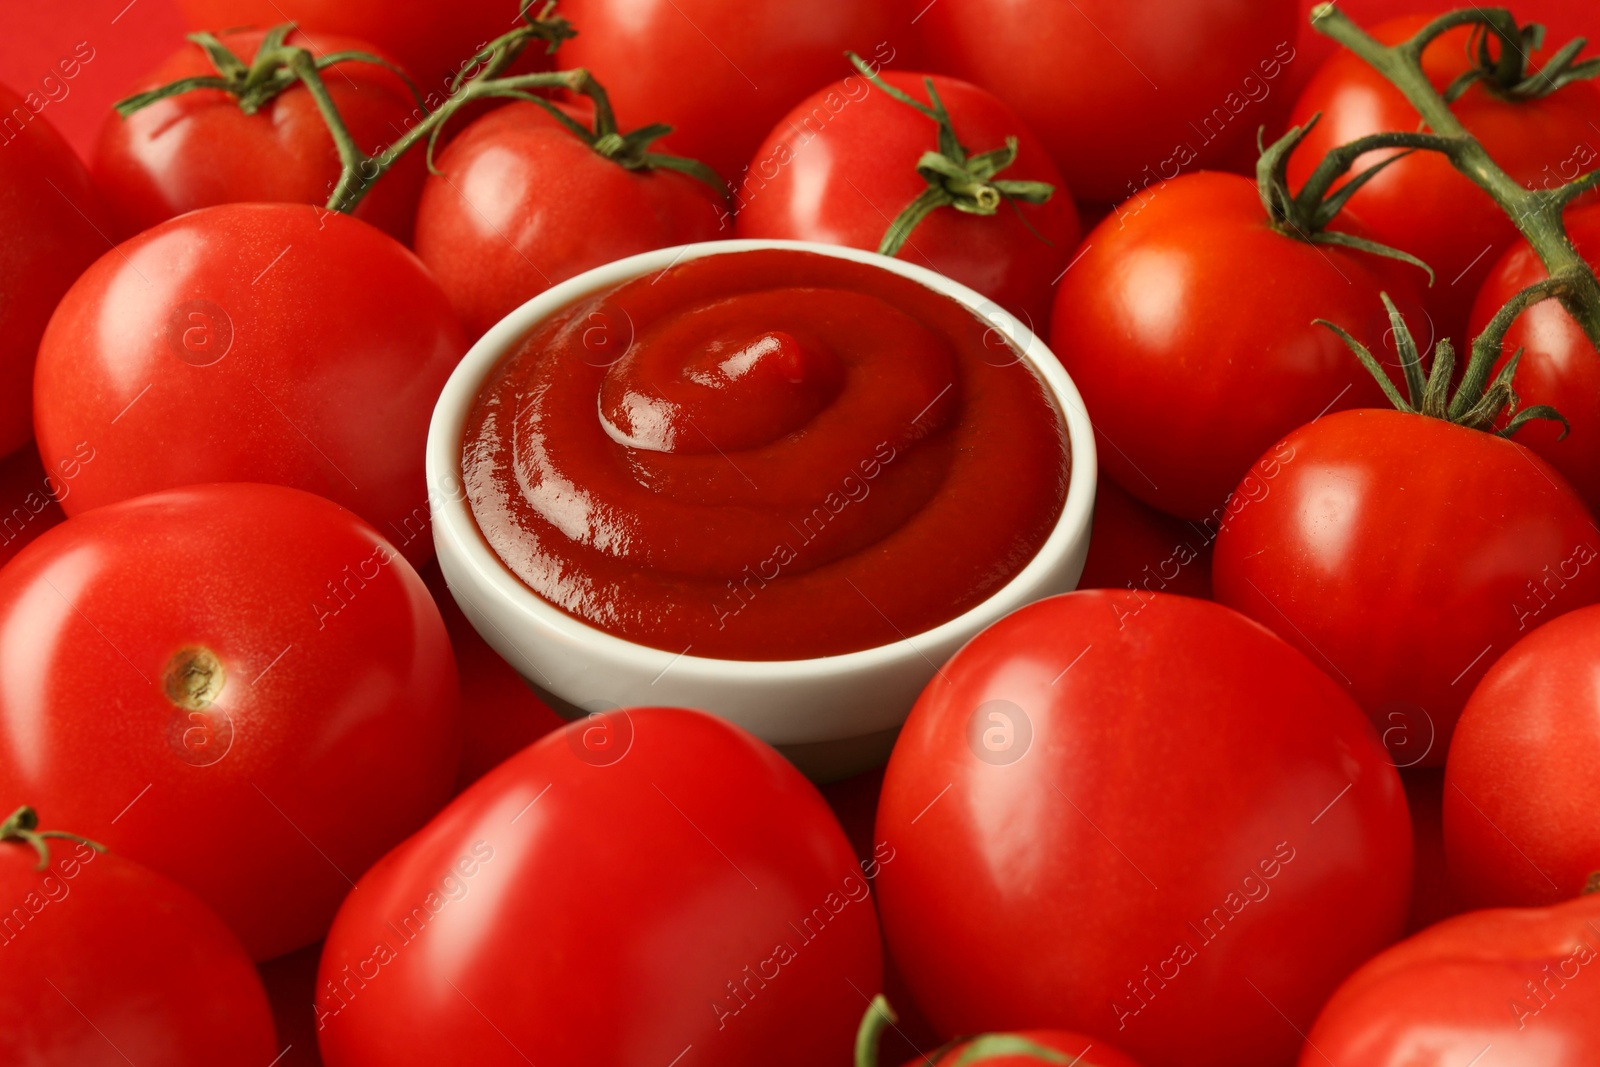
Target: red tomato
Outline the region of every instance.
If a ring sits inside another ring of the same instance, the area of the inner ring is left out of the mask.
[[[942,0],[927,7],[916,21],[932,67],[979,84],[1012,105],[1049,148],[1074,194],[1087,202],[1117,202],[1150,184],[1188,170],[1231,162],[1252,164],[1255,133],[1268,114],[1261,106],[1294,56],[1295,10],[1279,0],[1078,0]]]
[[[1204,598],[1210,598],[1210,555],[1216,531],[1184,522],[1150,508],[1121,489],[1110,477],[1097,480],[1095,507],[1088,554],[1077,588],[1140,589]]]
[[[232,93],[203,89],[169,97],[124,118],[110,111],[102,127],[93,162],[93,177],[123,237],[195,208],[231,202],[273,202],[326,203],[341,172],[334,142],[306,87],[297,83],[253,114],[246,114]],[[370,155],[393,141],[422,114],[404,83],[393,73],[370,63],[348,62],[322,72],[326,87],[357,144]],[[420,150],[399,160],[358,204],[355,214],[402,241],[409,241],[425,169]],[[190,43],[174,54],[134,90],[155,89],[184,78],[217,74],[201,46]],[[302,33],[293,33],[286,44],[329,52],[352,50],[375,52],[366,42],[340,37],[318,37],[314,44]],[[266,31],[245,30],[220,33],[219,40],[249,65]]]
[[[1429,1067],[1590,1067],[1600,1061],[1600,984],[1592,980],[1600,962],[1600,895],[1591,895],[1546,909],[1504,909],[1474,912],[1446,920],[1381,953],[1357,970],[1330,999],[1310,1032],[1299,1061],[1300,1067],[1324,1067],[1328,1064]]]
[[[1592,799],[1600,793],[1600,693],[1595,683],[1600,674],[1600,606],[1574,611],[1532,632],[1507,651],[1480,682],[1464,709],[1448,758],[1444,796],[1444,833],[1450,872],[1458,895],[1476,906],[1550,904],[1577,894],[1600,865],[1600,823],[1594,818]]]
[[[324,35],[352,37],[373,43],[399,59],[403,67],[413,74],[426,94],[442,96],[451,78],[485,43],[512,29],[518,8],[516,0],[455,0],[447,6],[435,0],[178,0],[191,28],[207,30],[246,25],[271,26],[293,21],[306,33],[318,53],[334,52],[339,47]]]
[[[966,1063],[981,1062],[989,1067],[1034,1067],[1046,1063],[1067,1063],[1072,1067],[1140,1067],[1134,1061],[1101,1042],[1071,1032],[1052,1030],[1020,1031],[1006,1037],[1018,1038],[1058,1055],[1048,1060],[1028,1052],[988,1052],[978,1039],[956,1043],[931,1060],[925,1055],[907,1061],[904,1067],[927,1067],[929,1063],[943,1067],[957,1067]],[[980,1060],[962,1059],[972,1055],[982,1055]]]
[[[1272,628],[1340,682],[1372,716],[1399,766],[1442,765],[1460,710],[1478,679],[1527,630],[1600,598],[1600,537],[1588,511],[1565,480],[1527,448],[1491,434],[1392,409],[1339,412],[1293,432],[1277,447],[1259,499],[1240,509],[1223,528],[1216,545],[1212,574],[1216,598]]]
[[[466,345],[443,293],[419,261],[391,238],[360,221],[306,205],[233,204],[202,209],[147,230],[98,260],[64,297],[41,345],[35,393],[40,451],[48,466],[78,459],[72,494],[62,502],[69,515],[159,489],[209,481],[262,481],[304,488],[346,505],[375,525],[415,563],[432,556],[422,450],[435,399]]]
[[[15,1065],[71,1065],[75,1067],[124,1067],[131,1063],[181,1067],[215,1067],[220,1064],[267,1064],[277,1052],[268,1003],[246,953],[221,921],[187,890],[116,853],[102,853],[79,841],[43,838],[44,854],[8,829],[0,832],[0,898],[6,909],[0,935],[6,965],[0,969],[0,999],[8,1014],[0,1033],[0,1062]]]
[[[557,60],[562,68],[586,67],[604,84],[625,126],[658,121],[674,126],[673,134],[661,142],[661,150],[703,161],[733,182],[761,140],[795,100],[848,72],[844,51],[873,52],[881,62],[890,62],[896,50],[889,38],[908,0],[811,0],[800,10],[789,0],[564,0],[559,11],[580,31],[576,38],[563,44]]]
[[[463,614],[436,564],[430,564],[422,573],[440,611],[454,651],[462,709],[462,749],[455,791],[459,792],[523,748],[563,725],[565,720],[552,710],[499,654],[486,643]]]
[[[1535,421],[1519,432],[1517,439],[1540,455],[1570,480],[1592,509],[1600,508],[1600,359],[1593,344],[1557,300],[1545,300],[1526,309],[1512,325],[1503,342],[1506,357],[1520,348],[1524,351],[1512,382],[1523,403],[1554,406],[1570,423],[1570,432],[1563,438],[1560,424]],[[1470,335],[1477,336],[1495,313],[1518,292],[1548,275],[1528,242],[1519,238],[1492,268],[1472,308]],[[1600,266],[1600,204],[1570,208],[1565,215],[1567,232],[1591,266]]]
[[[1258,458],[1287,432],[1329,410],[1384,403],[1380,389],[1336,335],[1312,321],[1320,317],[1340,323],[1377,352],[1390,325],[1378,293],[1390,289],[1405,307],[1411,280],[1378,255],[1298,239],[1272,227],[1252,179],[1204,172],[1161,184],[1118,209],[1087,236],[1080,260],[1066,272],[1056,295],[1051,346],[1077,384],[1094,419],[1102,469],[1134,496],[1162,510],[1215,524],[1222,518],[1221,506]]]
[[[43,470],[36,450],[30,445],[0,461],[0,564],[6,563],[40,534],[64,521],[65,516],[57,499],[71,491],[71,483],[55,474],[48,474]]]
[[[639,252],[716,237],[724,210],[720,198],[705,182],[671,169],[629,170],[597,153],[535,103],[517,102],[498,109],[468,126],[435,161],[439,172],[427,180],[417,218],[416,250],[439,280],[472,337],[480,335],[515,308],[552,285],[592,268]]]
[[[228,483],[174,490],[94,510],[46,533],[0,572],[0,780],[19,795],[36,798],[66,824],[187,886],[218,912],[259,960],[279,955],[320,937],[356,876],[445,802],[456,774],[459,731],[455,675],[447,635],[421,579],[372,528],[328,501],[282,487]]]
[[[1124,591],[1080,591],[1027,606],[981,633],[947,664],[915,705],[888,762],[876,836],[896,851],[879,878],[880,910],[891,950],[919,1005],[943,1034],[1012,1030],[1024,1025],[1069,1028],[1113,1043],[1153,1067],[1280,1063],[1291,1055],[1319,1005],[1341,977],[1400,932],[1410,893],[1411,841],[1402,789],[1367,721],[1339,688],[1292,648],[1234,612],[1202,600]]]
[[[39,341],[56,303],[79,275],[111,244],[103,233],[102,209],[84,166],[47,120],[32,112],[13,91],[0,84],[0,171],[0,280],[0,426],[0,455],[13,453],[32,438],[31,384]]]
[[[916,169],[923,153],[939,150],[937,122],[854,74],[807,97],[777,123],[734,188],[738,237],[813,240],[876,251],[891,221],[930,186]],[[992,217],[965,213],[950,205],[936,209],[918,224],[896,256],[929,267],[979,291],[1041,331],[1049,313],[1052,284],[1071,257],[1081,233],[1071,196],[1041,143],[1006,104],[975,85],[936,75],[932,81],[969,156],[1004,147],[1009,136],[1020,144],[1015,162],[994,176],[1001,180],[1046,182],[1056,189],[1046,204],[1003,203]],[[923,103],[930,103],[922,74],[885,71],[881,80]]]
[[[1592,39],[1599,30],[1592,0],[1517,0],[1514,13],[1524,22],[1536,22],[1547,26],[1547,39],[1560,44],[1576,36],[1587,35]],[[1312,26],[1310,12],[1321,0],[1298,0],[1300,9],[1299,30],[1295,45],[1299,55],[1282,88],[1296,94],[1324,60],[1342,48],[1338,43],[1317,32]],[[1449,9],[1449,4],[1442,4],[1437,0],[1340,0],[1339,7],[1359,25],[1369,27],[1384,19],[1406,14],[1438,13]]]
[[[1499,253],[1517,238],[1516,226],[1482,189],[1455,171],[1443,155],[1420,150],[1387,167],[1352,196],[1348,205],[1374,240],[1416,255],[1434,269],[1437,283],[1423,295],[1437,335],[1462,340],[1472,302]],[[1600,123],[1600,87],[1580,80],[1544,98],[1513,102],[1477,82],[1451,108],[1510,177],[1530,187],[1553,187],[1590,168],[1600,157],[1594,123]],[[1320,111],[1322,117],[1291,160],[1290,181],[1297,188],[1329,149],[1375,132],[1415,130],[1420,119],[1402,95],[1355,54],[1340,50],[1320,68],[1295,105],[1290,122],[1302,126]],[[1470,30],[1466,26],[1435,39],[1424,54],[1424,67],[1434,85],[1441,90],[1467,68],[1466,45]],[[1430,19],[1415,16],[1388,21],[1368,30],[1378,40],[1393,43],[1406,39]],[[1352,173],[1395,153],[1391,150],[1361,156]]]
[[[820,795],[784,758],[746,733],[707,715],[676,709],[645,708],[607,713],[551,734],[492,771],[374,868],[350,895],[329,936],[320,972],[319,1019],[321,1048],[328,1067],[447,1062],[484,1066],[550,1064],[805,1065],[845,1061],[861,1011],[880,980],[880,948],[868,882]]]

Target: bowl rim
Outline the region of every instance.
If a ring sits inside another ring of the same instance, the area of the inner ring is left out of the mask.
[[[931,269],[873,252],[817,242],[768,239],[729,239],[672,246],[629,256],[591,269],[550,287],[510,312],[471,346],[452,372],[434,407],[426,445],[426,475],[430,516],[436,542],[449,539],[477,572],[518,614],[592,650],[607,661],[631,660],[642,671],[719,677],[733,682],[814,679],[820,675],[872,671],[914,658],[928,659],[923,648],[970,637],[1030,601],[1026,591],[1036,588],[1089,533],[1097,479],[1097,462],[1093,427],[1078,390],[1055,355],[1031,329],[991,299]],[[899,274],[959,303],[1007,339],[1043,384],[1065,423],[1069,457],[1067,492],[1055,524],[1032,558],[1002,586],[962,613],[938,625],[885,644],[829,656],[800,659],[750,660],[698,656],[649,646],[607,632],[563,611],[526,585],[492,549],[476,523],[464,487],[460,459],[467,415],[489,373],[545,318],[588,295],[695,258],[762,250],[792,250],[857,262]]]

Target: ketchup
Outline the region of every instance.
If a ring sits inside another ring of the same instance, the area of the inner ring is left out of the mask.
[[[1039,379],[998,331],[959,304],[887,269],[804,252],[762,249],[697,258],[579,300],[543,323],[489,375],[468,417],[463,449],[463,478],[474,518],[493,551],[536,593],[573,616],[614,635],[671,652],[730,659],[796,659],[858,651],[917,634],[950,620],[996,592],[1034,557],[1060,516],[1068,482],[1069,458],[1064,421]]]

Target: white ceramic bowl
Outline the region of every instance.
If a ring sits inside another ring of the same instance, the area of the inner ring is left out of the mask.
[[[538,690],[585,711],[645,705],[693,706],[719,715],[777,746],[802,746],[842,742],[892,731],[902,723],[921,690],[953,652],[988,625],[1027,603],[1074,588],[1084,564],[1096,483],[1096,456],[1091,426],[1080,396],[1055,357],[1031,331],[982,295],[930,270],[873,253],[809,242],[732,239],[663,249],[615,261],[556,285],[509,314],[471,348],[446,384],[435,409],[427,444],[426,466],[435,543],[444,577],[468,619],[487,642]],[[864,263],[908,277],[972,309],[1012,343],[1041,378],[1064,416],[1071,450],[1070,482],[1060,519],[1037,554],[1011,581],[982,603],[942,625],[891,644],[829,657],[780,661],[741,661],[680,655],[613,636],[561,611],[525,586],[490,548],[475,523],[461,482],[461,450],[466,417],[490,371],[548,316],[587,295],[692,258],[776,247]]]

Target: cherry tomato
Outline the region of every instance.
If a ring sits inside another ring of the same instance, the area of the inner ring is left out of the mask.
[[[1499,253],[1518,237],[1514,224],[1482,189],[1455,171],[1443,155],[1419,150],[1387,167],[1352,196],[1348,204],[1373,239],[1417,256],[1436,271],[1436,284],[1423,294],[1437,335],[1462,340],[1473,300]],[[1593,123],[1600,123],[1600,86],[1578,80],[1543,98],[1512,102],[1480,82],[1470,86],[1451,108],[1511,178],[1530,187],[1553,187],[1589,169],[1600,160]],[[1341,49],[1319,69],[1295,105],[1290,122],[1302,126],[1319,112],[1322,117],[1291,160],[1290,179],[1297,188],[1329,149],[1375,132],[1416,130],[1419,116],[1403,96],[1360,58]],[[1467,68],[1466,45],[1471,29],[1463,27],[1436,38],[1424,53],[1424,69],[1436,88],[1443,89]],[[1387,21],[1367,30],[1378,40],[1393,44],[1409,37],[1430,19],[1416,16]],[[1391,150],[1366,154],[1356,162],[1353,173],[1395,153]]]
[[[897,51],[889,37],[907,0],[811,0],[798,10],[789,0],[563,0],[560,11],[580,31],[576,38],[563,44],[557,59],[562,68],[587,67],[607,88],[624,125],[658,121],[674,126],[674,133],[661,142],[662,150],[703,161],[733,182],[761,140],[795,100],[848,72],[843,52],[874,53],[887,64]]]
[[[14,835],[9,828],[0,835],[0,898],[6,907],[0,937],[6,965],[0,969],[0,1003],[6,1004],[7,1022],[0,1029],[0,1061],[15,1065],[71,1065],[75,1067],[125,1067],[130,1063],[183,1067],[215,1067],[220,1064],[267,1064],[278,1053],[267,1001],[247,954],[222,922],[187,890],[119,854],[102,852],[84,842],[50,836],[37,839],[44,852]],[[46,808],[46,831],[59,827]]]
[[[1600,600],[1600,535],[1582,502],[1561,476],[1524,446],[1495,435],[1392,409],[1333,414],[1291,433],[1275,450],[1270,477],[1258,467],[1262,492],[1228,520],[1216,542],[1212,573],[1216,598],[1278,632],[1341,683],[1371,715],[1400,766],[1442,765],[1456,721],[1472,687],[1521,635],[1563,613]]]
[[[1121,201],[1147,185],[1196,168],[1232,162],[1252,164],[1255,132],[1267,117],[1262,105],[1294,56],[1295,10],[1279,0],[1159,0],[1137,3],[1120,0],[938,0],[917,18],[922,44],[933,68],[979,84],[1010,104],[1048,147],[1075,195],[1098,204]]]
[[[455,792],[459,792],[523,748],[563,725],[565,721],[541,699],[521,676],[482,639],[460,609],[436,564],[431,564],[422,572],[445,624],[456,660],[462,709],[462,749]]]
[[[1381,349],[1389,323],[1378,293],[1391,289],[1408,309],[1410,283],[1382,256],[1299,239],[1272,226],[1251,179],[1203,172],[1160,184],[1118,208],[1087,236],[1081,258],[1065,273],[1056,295],[1051,346],[1077,384],[1094,419],[1102,469],[1131,494],[1159,509],[1216,524],[1222,504],[1260,456],[1287,432],[1329,410],[1384,403],[1376,384],[1335,334],[1313,322],[1320,317],[1342,323],[1373,350]]]
[[[334,922],[322,961],[319,990],[320,1043],[328,1067],[453,1062],[492,1067],[537,1063],[593,1065],[811,1065],[846,1061],[859,1016],[880,982],[880,950],[868,879],[819,794],[784,758],[746,733],[703,713],[646,707],[608,713],[547,736],[486,775],[364,877]]]
[[[318,54],[339,49],[330,39],[342,36],[369,41],[397,57],[427,95],[442,97],[452,77],[485,43],[512,29],[518,8],[516,0],[457,0],[444,7],[436,0],[178,0],[191,28],[213,31],[223,27],[252,25],[265,27],[294,21],[307,36]]]
[[[70,492],[71,482],[43,470],[36,449],[29,445],[0,461],[0,565],[7,562],[42,533],[64,521],[65,515],[58,502],[58,497]]]
[[[1600,895],[1590,895],[1545,909],[1502,909],[1473,912],[1446,920],[1382,952],[1355,972],[1330,999],[1309,1033],[1299,1067],[1323,1067],[1333,1064],[1434,1067],[1589,1067],[1600,1060],[1600,984],[1590,980],[1600,964]]]
[[[890,948],[920,1007],[944,1035],[1038,1027],[1069,1028],[1112,1043],[1153,1067],[1283,1063],[1329,991],[1356,965],[1400,932],[1410,895],[1411,839],[1401,785],[1374,732],[1351,700],[1297,651],[1242,616],[1209,602],[1143,591],[1080,591],[1029,605],[981,633],[942,668],[911,712],[887,767],[876,836],[896,852],[879,877],[880,910]]]
[[[1141,503],[1107,477],[1097,480],[1095,506],[1088,555],[1077,587],[1081,589],[1103,588],[1112,589],[1139,588],[1201,598],[1210,598],[1210,555],[1216,531],[1183,522]]]
[[[333,139],[306,86],[296,83],[251,115],[242,110],[236,97],[220,90],[201,89],[168,97],[125,118],[109,112],[101,129],[93,161],[93,177],[123,237],[195,208],[231,202],[273,202],[326,203],[341,172]],[[356,142],[369,156],[396,139],[421,112],[400,77],[374,64],[351,61],[322,71],[327,90]],[[402,241],[409,241],[425,169],[421,152],[402,157],[360,202],[354,214]],[[133,90],[156,89],[187,77],[216,75],[215,68],[200,46],[191,43],[178,50]],[[324,35],[313,42],[299,31],[288,36],[286,44],[331,52],[353,50],[374,53],[374,47],[358,40]],[[266,31],[242,30],[219,33],[220,42],[249,65]]]
[[[1593,816],[1592,801],[1600,787],[1600,696],[1594,681],[1600,674],[1600,606],[1571,612],[1528,634],[1500,658],[1475,689],[1464,710],[1448,758],[1443,814],[1449,870],[1458,895],[1476,906],[1549,904],[1577,894],[1600,865],[1600,825]]]
[[[455,777],[459,739],[456,680],[446,631],[419,576],[371,527],[329,501],[277,486],[223,484],[173,490],[89,511],[48,532],[0,571],[0,782],[45,806],[62,822],[185,885],[218,912],[259,960],[279,955],[320,937],[353,879],[445,802]]]
[[[0,420],[0,456],[14,452],[32,439],[32,397],[30,387],[40,338],[59,299],[79,276],[110,244],[103,231],[102,208],[84,166],[48,120],[30,110],[16,93],[0,84],[0,115],[7,119],[0,136],[0,266]]]
[[[88,270],[62,301],[41,344],[35,391],[40,452],[49,467],[92,449],[63,505],[69,515],[163,488],[209,481],[262,481],[296,486],[343,503],[375,525],[415,563],[432,557],[422,451],[434,401],[466,345],[446,298],[421,263],[394,240],[359,220],[302,204],[232,204],[205,208],[163,223],[117,247]]]
[[[1536,22],[1547,26],[1547,40],[1561,43],[1578,36],[1593,36],[1598,29],[1591,0],[1518,0],[1514,12],[1523,23]],[[1298,56],[1282,88],[1296,96],[1322,62],[1342,48],[1338,43],[1316,31],[1309,16],[1312,9],[1323,0],[1298,0],[1300,10],[1299,29],[1295,44]],[[1340,0],[1339,8],[1359,25],[1368,28],[1385,19],[1408,14],[1439,13],[1451,7],[1436,0]]]
[[[734,184],[738,236],[820,241],[877,250],[891,221],[930,186],[916,168],[924,153],[939,150],[939,126],[927,116],[854,75],[820,88],[784,116],[756,152],[742,180]],[[1005,202],[990,216],[970,214],[949,205],[934,210],[917,225],[896,256],[941,272],[989,297],[1037,330],[1043,330],[1049,311],[1052,284],[1071,257],[1081,235],[1076,210],[1060,174],[1040,142],[1007,105],[980,87],[937,75],[932,83],[968,156],[1003,147],[1014,136],[1019,146],[1015,162],[994,176],[1001,180],[1046,182],[1056,188],[1044,204]],[[881,80],[925,104],[930,102],[922,74],[885,71]]]
[[[613,260],[657,248],[715,238],[724,210],[716,192],[697,178],[669,169],[629,170],[597,153],[535,103],[517,102],[495,110],[467,127],[435,161],[439,172],[427,180],[417,218],[416,249],[436,276],[472,336],[479,336],[517,306],[560,281]]]
[[[1506,357],[1520,348],[1523,352],[1512,383],[1523,403],[1553,405],[1568,421],[1571,430],[1563,438],[1561,425],[1537,420],[1520,431],[1517,438],[1566,476],[1593,510],[1600,507],[1600,359],[1593,344],[1557,300],[1546,300],[1528,307],[1514,322],[1503,340]],[[1472,308],[1470,333],[1475,338],[1498,310],[1519,291],[1548,276],[1528,242],[1519,238],[1492,268]],[[1564,215],[1568,234],[1592,266],[1600,266],[1600,204],[1570,208]]]

